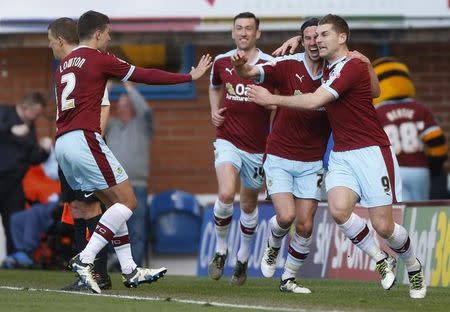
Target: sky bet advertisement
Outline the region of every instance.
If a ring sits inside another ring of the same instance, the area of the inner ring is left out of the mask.
[[[320,278],[379,281],[379,276],[375,269],[375,262],[354,245],[341,232],[331,217],[327,207],[326,203],[320,203],[315,218],[312,244],[310,253],[299,273],[299,277],[310,278]],[[419,207],[399,206],[393,209],[394,221],[403,224],[409,233],[413,247],[424,268],[427,285],[448,287],[450,283],[450,242],[450,225],[450,203],[446,205]],[[260,264],[267,242],[268,230],[268,222],[275,212],[270,202],[259,203],[259,225],[253,241],[248,267],[248,277],[262,277],[260,270]],[[202,276],[208,276],[208,265],[214,256],[215,250],[215,234],[213,218],[213,207],[209,206],[205,210],[197,268],[197,275]],[[239,219],[240,213],[239,204],[235,203],[233,218],[230,228],[228,241],[229,255],[225,264],[224,278],[229,278],[233,270],[239,245],[240,236]],[[273,278],[280,278],[287,255],[287,245],[291,236],[289,234],[284,240],[277,262],[277,269]],[[397,282],[408,284],[408,278],[404,267],[399,260],[397,276]],[[367,220],[370,229],[372,229],[368,216],[368,209],[357,207],[354,212]],[[382,249],[396,256],[376,233],[375,239]]]

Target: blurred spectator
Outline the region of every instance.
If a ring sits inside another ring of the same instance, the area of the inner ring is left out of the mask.
[[[146,253],[147,231],[146,225],[147,219],[147,205],[148,187],[147,183],[149,174],[150,154],[150,148],[153,131],[153,113],[144,98],[136,89],[131,82],[125,82],[124,85],[127,93],[121,95],[118,101],[116,115],[110,118],[106,130],[106,142],[114,154],[123,166],[129,177],[137,200],[137,207],[132,216],[127,222],[131,243],[132,255],[137,265],[141,266]],[[122,143],[127,141],[127,145]]]
[[[406,65],[391,57],[386,57],[374,61],[373,66],[380,82],[381,95],[373,101],[377,111],[379,119],[396,153],[401,172],[403,191],[403,201],[429,200],[430,196],[430,179],[438,181],[445,180],[442,170],[443,164],[447,158],[448,146],[445,135],[437,123],[431,111],[425,106],[415,101],[415,88],[409,74],[409,70]],[[445,195],[445,185],[442,189]],[[439,179],[440,175],[444,178]]]
[[[1,266],[5,268],[30,267],[34,265],[34,254],[39,246],[42,234],[46,232],[55,222],[54,214],[56,210],[61,208],[58,202],[60,190],[60,185],[58,181],[57,169],[58,167],[54,153],[53,151],[47,160],[44,164],[30,167],[23,180],[23,185],[26,201],[31,204],[31,208],[16,212],[10,215],[10,229],[11,237],[14,247],[14,252],[9,253]]]
[[[40,93],[34,92],[25,96],[14,106],[0,105],[0,210],[6,238],[7,248],[7,255],[13,251],[13,244],[11,239],[10,226],[9,222],[11,214],[24,209],[25,201],[22,185],[22,180],[30,165],[41,163],[47,159],[52,143],[51,139],[47,137],[43,138],[38,142],[35,127],[35,121],[42,112],[46,104],[44,97]]]

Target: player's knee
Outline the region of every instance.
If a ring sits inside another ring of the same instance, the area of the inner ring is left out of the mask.
[[[221,202],[227,204],[233,203],[234,199],[234,191],[228,190],[220,190],[218,194],[218,197]]]
[[[277,221],[281,228],[287,228],[291,226],[295,218],[295,213],[285,212],[278,215],[280,216],[277,217]]]
[[[255,200],[242,200],[242,196],[240,202],[240,207],[245,213],[250,214],[254,212],[257,207],[257,201]]]
[[[333,203],[329,202],[329,209],[332,216],[334,220],[337,224],[342,224],[346,222],[349,218],[352,212],[352,209],[348,207],[344,204],[341,202],[335,202]]]
[[[348,216],[345,214],[337,212],[333,213],[333,211],[331,214],[333,218],[333,219],[338,225],[343,224],[348,220]]]
[[[296,231],[300,236],[305,237],[310,237],[312,233],[313,227],[313,222],[312,218],[311,220],[298,220],[296,226]]]
[[[380,222],[372,220],[372,225],[375,231],[378,235],[384,239],[386,239],[390,238],[393,232],[394,228],[394,223],[386,222],[386,220]]]

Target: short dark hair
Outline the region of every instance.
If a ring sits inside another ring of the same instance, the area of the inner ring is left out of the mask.
[[[307,28],[313,26],[318,26],[319,20],[318,18],[311,18],[307,20],[301,25],[300,31],[300,35],[302,38],[303,40],[304,30]]]
[[[55,20],[48,26],[48,30],[50,30],[53,36],[57,38],[60,37],[67,41],[67,43],[75,45],[79,43],[78,35],[77,26],[76,22],[70,18],[66,17],[62,17]]]
[[[350,36],[350,32],[349,27],[346,21],[341,17],[337,15],[329,14],[320,19],[319,24],[320,25],[327,24],[331,24],[333,29],[339,34],[341,33],[345,33],[347,37],[346,43],[348,43]]]
[[[236,20],[242,18],[253,18],[255,20],[256,28],[257,29],[259,29],[259,25],[260,21],[253,13],[249,12],[242,12],[235,16],[233,20],[233,24],[235,24]]]
[[[45,107],[47,103],[45,97],[39,92],[32,92],[28,94],[27,93],[24,97],[23,96],[19,102],[20,105],[25,106],[30,106],[39,105],[43,107]]]
[[[79,18],[78,23],[78,35],[80,41],[88,39],[98,30],[103,31],[110,22],[109,17],[102,13],[90,10],[86,12]]]

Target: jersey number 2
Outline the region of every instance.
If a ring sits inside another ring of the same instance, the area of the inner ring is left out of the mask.
[[[74,89],[76,84],[76,78],[74,73],[68,73],[66,74],[61,76],[61,84],[66,84],[61,94],[61,110],[63,111],[74,108],[75,106],[75,100],[73,99],[68,99],[68,98]]]

